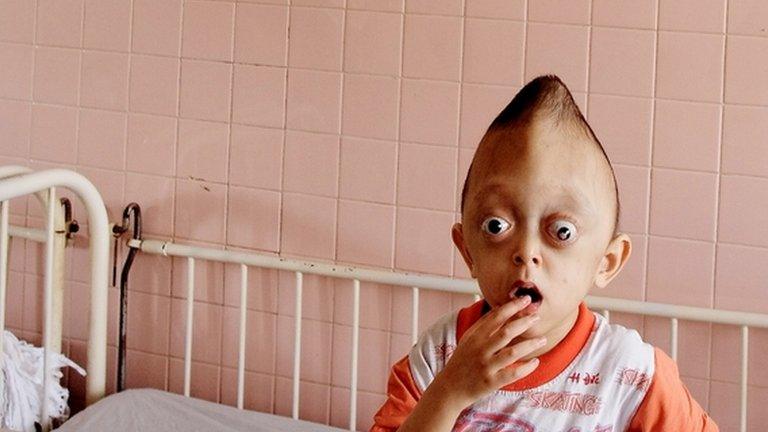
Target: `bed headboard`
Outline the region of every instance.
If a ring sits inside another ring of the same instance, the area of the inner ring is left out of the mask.
[[[62,209],[56,197],[56,188],[68,188],[82,201],[88,214],[90,262],[90,319],[87,351],[86,404],[91,404],[104,397],[106,379],[107,312],[109,237],[107,213],[102,198],[92,183],[81,175],[73,171],[62,169],[53,169],[35,172],[28,168],[19,166],[2,166],[0,172],[0,342],[5,325],[5,304],[8,275],[8,254],[9,236],[16,236],[43,243],[45,247],[43,309],[43,346],[46,350],[59,351],[61,346],[61,331],[62,325],[61,302],[64,236]],[[9,215],[10,199],[36,194],[45,208],[46,230],[9,226]],[[48,404],[42,404],[41,419],[49,418],[46,411]],[[44,374],[44,393],[48,391],[48,374]],[[47,430],[51,425],[42,425]]]
[[[129,246],[145,253],[186,259],[187,266],[185,351],[184,356],[184,394],[189,396],[191,372],[192,329],[195,279],[195,261],[200,260],[240,265],[240,314],[239,318],[237,406],[242,409],[243,400],[246,329],[246,310],[248,291],[248,267],[276,269],[295,273],[295,294],[293,358],[292,417],[299,419],[299,388],[301,361],[302,289],[304,274],[311,274],[352,280],[352,332],[350,374],[349,430],[356,430],[359,335],[360,282],[372,282],[388,285],[405,287],[411,289],[411,339],[414,343],[418,335],[419,309],[419,294],[422,289],[428,289],[475,295],[479,299],[479,290],[475,280],[471,280],[360,268],[326,263],[291,259],[257,253],[232,251],[173,243],[166,241],[147,239],[133,239],[128,242]],[[664,318],[669,319],[670,343],[668,349],[673,359],[677,360],[679,320],[693,321],[738,326],[741,332],[740,393],[740,431],[747,431],[747,371],[750,327],[768,328],[768,315],[602,297],[588,296],[586,301],[590,308],[599,311],[608,319],[611,311]]]

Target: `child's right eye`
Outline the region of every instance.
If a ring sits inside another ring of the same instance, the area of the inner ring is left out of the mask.
[[[483,231],[494,236],[498,235],[502,233],[508,229],[510,225],[507,221],[499,217],[489,217],[483,221],[482,226]]]

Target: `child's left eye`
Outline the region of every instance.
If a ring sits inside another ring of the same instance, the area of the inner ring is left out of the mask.
[[[552,235],[558,240],[563,242],[567,242],[571,240],[576,234],[576,226],[569,221],[565,220],[558,220],[551,224],[550,224],[549,228]]]

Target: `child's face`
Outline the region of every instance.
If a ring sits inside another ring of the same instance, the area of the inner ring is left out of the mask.
[[[534,124],[530,127],[498,136],[494,140],[512,140],[520,145],[495,145],[494,141],[484,141],[477,152],[472,170],[472,181],[467,192],[462,222],[454,226],[453,237],[488,303],[495,308],[511,300],[516,290],[513,284],[519,280],[535,283],[533,303],[520,314],[526,315],[538,312],[541,319],[523,337],[550,336],[554,333],[567,333],[577,316],[579,304],[593,286],[605,286],[618,272],[628,257],[630,245],[628,236],[621,234],[612,239],[615,210],[613,184],[608,164],[592,143],[582,141],[547,125]]]

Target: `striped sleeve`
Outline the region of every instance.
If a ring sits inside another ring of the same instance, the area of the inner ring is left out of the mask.
[[[632,432],[677,431],[715,432],[719,431],[718,427],[708,415],[693,398],[681,380],[675,362],[660,349],[655,347],[654,351],[655,361],[655,372],[647,393],[631,422],[628,431]]]

